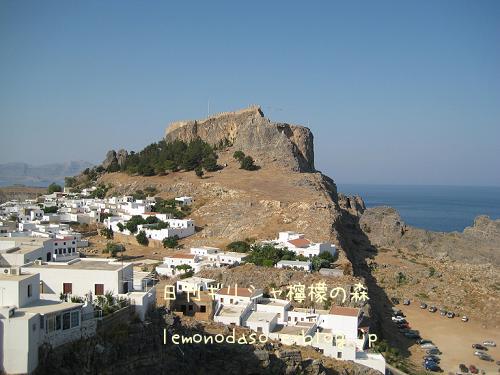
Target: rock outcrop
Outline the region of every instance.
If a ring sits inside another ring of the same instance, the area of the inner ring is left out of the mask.
[[[117,153],[115,150],[111,150],[107,152],[105,159],[101,164],[103,168],[107,169],[114,164],[118,165],[120,167],[124,164],[128,156],[128,152],[124,149],[120,149]]]
[[[210,144],[215,145],[227,140],[233,145],[235,150],[240,150],[254,158],[259,165],[273,164],[280,167],[301,172],[315,172],[314,161],[313,136],[311,131],[306,127],[281,123],[272,122],[266,118],[258,105],[234,112],[226,112],[215,115],[203,120],[180,121],[170,124],[165,133],[165,141],[177,140],[190,141],[198,137]]]
[[[500,266],[500,220],[492,220],[486,216],[478,216],[475,220],[473,226],[465,228],[463,232],[456,232],[446,233],[429,231],[412,227],[405,224],[396,210],[390,207],[375,207],[366,210],[360,219],[360,227],[374,246],[396,249],[401,248],[430,255],[434,257],[472,263],[492,263]]]

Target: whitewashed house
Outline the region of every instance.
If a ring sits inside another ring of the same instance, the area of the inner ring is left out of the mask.
[[[96,330],[96,323],[93,318],[93,307],[89,304],[74,303],[46,300],[40,299],[39,287],[40,279],[38,274],[21,274],[0,274],[0,288],[2,292],[0,296],[0,325],[2,334],[0,336],[0,368],[3,372],[11,374],[32,373],[38,366],[38,357],[39,347],[46,342],[55,348],[63,344],[94,335]]]
[[[164,257],[164,263],[156,267],[156,271],[159,275],[170,276],[178,275],[187,272],[184,270],[176,268],[183,265],[189,265],[193,269],[195,273],[199,271],[201,267],[201,258],[194,254],[183,253],[179,253]]]
[[[90,292],[94,295],[103,295],[107,292],[111,292],[115,296],[119,294],[125,294],[133,290],[133,267],[131,263],[126,263],[111,261],[107,259],[95,258],[80,258],[67,262],[36,262],[28,264],[22,267],[23,272],[40,275],[41,283],[40,282],[41,293],[49,295],[47,298],[58,298],[61,293],[83,297]]]

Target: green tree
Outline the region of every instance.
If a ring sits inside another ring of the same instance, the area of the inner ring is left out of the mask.
[[[245,241],[234,241],[227,245],[227,250],[236,252],[245,253],[249,252],[250,250],[250,244]]]
[[[47,206],[49,207],[44,207],[43,210],[45,214],[53,213],[57,213],[58,211],[58,207],[56,206]]]
[[[146,235],[145,231],[140,231],[136,236],[137,241],[140,245],[147,246],[148,246],[149,242],[149,240],[147,236]]]
[[[47,189],[49,195],[55,192],[62,192],[63,190],[63,188],[59,185],[53,182],[53,183],[50,184]]]
[[[108,242],[103,250],[103,253],[110,253],[112,257],[116,257],[118,253],[122,253],[126,250],[124,245],[115,243],[113,242]]]
[[[245,158],[245,154],[240,150],[236,151],[235,151],[233,155],[233,158],[237,160],[241,163],[241,161]]]
[[[75,186],[77,181],[75,177],[73,177],[67,176],[69,177],[65,177],[65,187],[66,187],[70,188]]]
[[[123,232],[125,228],[123,224],[120,222],[117,224],[117,226],[120,232]]]
[[[206,171],[211,172],[217,171],[219,168],[217,161],[216,155],[212,154],[209,155],[203,159],[202,164],[202,166]]]
[[[245,156],[240,162],[240,169],[251,171],[258,169],[258,168],[254,163],[254,159],[250,156]]]
[[[162,242],[164,247],[167,248],[174,248],[178,246],[178,236],[176,235],[172,237],[168,237],[164,238]]]

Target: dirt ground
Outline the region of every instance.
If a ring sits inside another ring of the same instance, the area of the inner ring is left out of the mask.
[[[473,355],[474,351],[472,344],[477,343],[481,343],[486,340],[494,340],[499,346],[500,342],[500,331],[485,328],[480,322],[472,320],[466,323],[456,317],[452,319],[440,316],[439,312],[431,313],[420,308],[418,303],[413,303],[409,306],[397,305],[404,313],[412,329],[419,330],[422,338],[431,340],[439,349],[442,352],[440,365],[445,373],[452,371],[454,373],[458,371],[458,364],[463,363],[468,366],[472,364],[476,366],[479,370],[483,370],[488,374],[498,374],[498,366],[494,363],[500,359],[500,349],[498,346],[494,348],[488,348],[487,353],[491,355],[494,360],[493,362],[488,362],[480,359]],[[421,365],[424,350],[416,344],[410,348],[412,355],[412,359],[417,365]]]

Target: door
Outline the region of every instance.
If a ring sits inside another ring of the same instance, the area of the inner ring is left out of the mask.
[[[48,262],[50,262],[52,260],[52,256],[51,252],[48,252],[46,256],[47,263]]]
[[[72,293],[72,283],[63,283],[63,293],[65,294]]]
[[[104,295],[104,285],[102,284],[95,284],[95,295]]]

